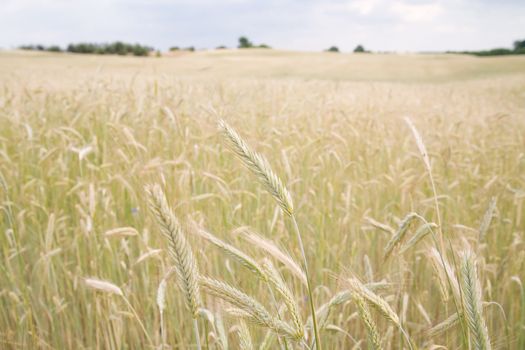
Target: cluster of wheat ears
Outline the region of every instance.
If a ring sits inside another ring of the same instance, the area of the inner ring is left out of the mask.
[[[413,349],[424,347],[426,343],[415,343],[404,325],[410,320],[403,320],[385,298],[376,292],[385,287],[386,282],[362,281],[351,272],[339,277],[343,289],[331,297],[326,304],[315,306],[313,291],[316,286],[308,267],[308,257],[305,251],[296,218],[291,194],[265,158],[253,150],[233,128],[221,119],[219,128],[231,150],[255,176],[257,180],[272,196],[291,223],[301,254],[301,260],[299,264],[276,244],[246,229],[242,233],[247,241],[262,250],[286,269],[306,292],[308,319],[303,319],[301,290],[293,290],[269,257],[258,261],[235,246],[222,240],[194,220],[183,225],[173,211],[160,184],[146,185],[150,209],[166,242],[172,265],[158,286],[157,303],[160,320],[161,344],[154,344],[146,328],[120,288],[111,282],[93,278],[85,278],[86,286],[122,297],[139,324],[150,346],[167,346],[166,328],[163,318],[166,311],[166,287],[175,278],[193,322],[195,347],[201,350],[204,336],[209,347],[208,335],[199,330],[199,320],[204,320],[212,330],[210,334],[219,350],[229,348],[228,337],[219,315],[215,315],[204,303],[201,293],[206,293],[224,302],[221,309],[239,321],[235,329],[238,336],[238,344],[240,349],[296,349],[323,349],[323,330],[330,329],[346,333],[351,337],[352,330],[338,329],[326,321],[334,308],[352,302],[367,333],[367,345],[369,349],[383,349],[387,338],[391,338],[396,329],[401,334],[398,347]],[[491,303],[482,299],[482,288],[478,276],[475,250],[466,243],[463,251],[455,253],[441,228],[441,219],[430,159],[420,134],[407,117],[405,121],[413,135],[434,192],[437,223],[429,222],[417,213],[409,212],[396,228],[367,217],[369,224],[391,235],[383,251],[385,261],[397,252],[401,254],[415,247],[428,236],[434,243],[427,249],[439,284],[443,302],[453,301],[454,309],[452,314],[441,322],[424,329],[425,337],[430,339],[454,327],[459,327],[465,347],[477,349],[491,349],[491,340],[484,318],[484,307]],[[226,282],[204,275],[199,271],[197,259],[187,238],[189,234],[201,237],[248,270],[271,294],[270,305],[264,305],[253,296]],[[488,230],[496,205],[494,198],[485,214],[479,234],[481,241]],[[266,335],[256,348],[247,323],[266,329]],[[393,326],[386,332],[381,332],[372,315],[375,311]],[[410,225],[419,225],[411,237],[407,237]]]

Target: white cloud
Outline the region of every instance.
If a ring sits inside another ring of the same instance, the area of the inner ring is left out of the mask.
[[[472,50],[496,47],[510,47],[514,40],[523,39],[525,0],[490,1],[486,0],[203,0],[0,0],[0,32],[5,34],[0,37],[0,47],[14,47],[21,44],[37,43],[66,45],[71,42],[87,41],[104,42],[119,40],[144,43],[163,50],[171,46],[194,46],[198,48],[212,48],[222,44],[232,47],[240,35],[246,35],[255,43],[263,42],[275,47],[285,49],[322,50],[333,44],[346,51],[351,50],[359,43],[372,50],[394,50],[407,51],[430,50]]]
[[[377,6],[380,2],[379,0],[352,0],[354,1],[350,1],[347,5],[347,8],[351,11],[355,12],[361,15],[367,15],[371,13]]]
[[[394,1],[390,7],[393,13],[397,15],[400,19],[406,22],[428,22],[432,21],[441,15],[444,11],[440,3],[415,4],[411,4],[400,1]]]

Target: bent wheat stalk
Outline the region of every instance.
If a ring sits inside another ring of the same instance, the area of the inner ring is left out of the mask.
[[[294,209],[291,195],[279,177],[272,170],[268,162],[263,156],[252,150],[236,131],[232,128],[224,121],[220,119],[219,127],[229,142],[232,150],[241,160],[249,170],[253,172],[266,189],[275,199],[285,214],[289,216],[292,222],[293,228],[297,238],[303,260],[303,267],[306,277],[309,304],[313,322],[314,334],[316,349],[322,350],[315,312],[311,282],[305,251],[300,232],[294,213]]]
[[[256,324],[270,329],[278,334],[291,339],[295,339],[296,334],[294,329],[286,323],[276,318],[269,313],[265,307],[256,300],[234,287],[224,282],[207,277],[201,275],[200,280],[201,285],[207,292],[220,298],[234,306],[233,310],[228,308],[227,312],[237,317],[243,318]]]
[[[147,339],[152,346],[154,344],[149,335],[137,312],[130,302],[124,294],[121,288],[114,284],[113,283],[95,278],[85,278],[84,282],[86,286],[92,289],[100,291],[105,293],[118,295],[122,298],[128,307],[139,324]]]

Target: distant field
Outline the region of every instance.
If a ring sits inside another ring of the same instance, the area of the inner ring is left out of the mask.
[[[87,72],[90,79],[113,77],[142,80],[146,79],[179,78],[183,77],[228,79],[235,78],[284,78],[347,81],[435,82],[455,81],[469,79],[489,78],[502,75],[523,76],[525,72],[525,56],[510,56],[482,58],[464,55],[369,54],[308,53],[262,50],[224,50],[191,53],[181,52],[170,57],[148,58],[43,53],[33,52],[0,52],[0,73],[3,78],[15,76],[20,73],[23,78],[29,71],[38,70],[38,74],[33,74],[32,79],[53,78],[60,76],[61,82],[87,78]]]
[[[157,301],[158,286],[175,262],[169,255],[170,248],[149,206],[145,185],[160,183],[192,249],[200,274],[225,281],[258,300],[271,317],[255,323],[248,305],[233,303],[240,311],[227,312],[233,302],[203,282],[199,295],[202,300],[197,332],[203,348],[220,349],[298,349],[311,348],[313,333],[309,300],[301,265],[302,255],[286,205],[277,205],[285,190],[267,194],[268,184],[250,172],[231,150],[216,124],[224,118],[254,150],[264,155],[271,167],[289,192],[305,248],[323,349],[440,349],[489,349],[525,349],[525,56],[479,58],[457,55],[367,55],[246,50],[185,53],[173,57],[147,58],[0,51],[0,349],[37,348],[72,349],[195,349],[193,321],[175,275],[168,281],[162,323]],[[198,224],[252,257],[256,267],[197,235]],[[261,242],[249,241],[255,231],[294,259],[288,263]],[[268,258],[282,276],[283,288],[268,271]],[[88,278],[102,279],[115,285],[102,291]],[[285,321],[296,338],[275,330]],[[404,118],[412,120],[422,140],[416,138]],[[419,148],[427,147],[429,164]]]

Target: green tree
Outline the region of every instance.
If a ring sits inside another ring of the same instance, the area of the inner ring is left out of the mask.
[[[362,53],[366,52],[365,48],[361,45],[357,45],[355,49],[354,50],[355,53]]]
[[[56,45],[51,45],[53,46],[49,46],[46,50],[52,52],[60,52],[62,51],[60,47]]]
[[[329,52],[340,52],[338,47],[336,46],[332,46],[325,51]]]
[[[238,41],[239,41],[238,49],[239,48],[249,48],[253,47],[253,43],[246,37],[245,36],[241,36]]]
[[[525,49],[525,40],[518,40],[514,42],[514,50],[517,51],[522,50],[520,49]]]

